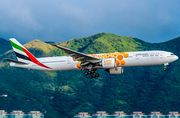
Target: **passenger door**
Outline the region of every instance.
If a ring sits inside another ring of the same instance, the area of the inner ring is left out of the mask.
[[[71,58],[67,58],[67,64],[71,64]]]

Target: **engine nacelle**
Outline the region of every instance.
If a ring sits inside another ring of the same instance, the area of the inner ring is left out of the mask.
[[[112,74],[122,74],[123,72],[123,67],[117,67],[109,69],[109,73]]]
[[[109,58],[107,59],[103,59],[102,62],[102,67],[105,68],[115,68],[116,66],[116,62],[114,58]]]

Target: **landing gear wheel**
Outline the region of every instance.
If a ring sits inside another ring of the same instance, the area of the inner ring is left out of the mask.
[[[97,75],[93,74],[93,78],[97,77],[95,76]]]
[[[91,75],[88,77],[91,79],[94,77]]]
[[[162,69],[165,71],[166,71],[166,68]]]
[[[86,75],[88,75],[88,72],[83,73]]]
[[[93,74],[97,71],[92,70],[91,73]]]
[[[91,71],[88,71],[88,74],[91,74]]]
[[[97,76],[95,77],[99,77],[99,74],[98,73],[94,74]]]

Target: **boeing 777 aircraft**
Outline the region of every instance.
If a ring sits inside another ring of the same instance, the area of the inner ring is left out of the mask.
[[[178,59],[178,56],[177,56],[170,52],[164,51],[148,51],[126,52],[119,52],[100,54],[86,54],[75,51],[55,44],[51,44],[54,46],[64,51],[68,56],[51,57],[37,58],[32,54],[22,45],[14,38],[10,38],[10,42],[17,57],[17,60],[8,59],[4,59],[11,62],[10,66],[18,67],[30,69],[49,71],[53,71],[74,70],[86,70],[84,75],[89,75],[89,78],[92,78],[99,77],[99,74],[95,72],[99,69],[104,69],[111,74],[122,74],[123,72],[123,68],[125,67],[136,66],[140,66],[159,65],[164,64],[164,71],[166,71],[166,68],[168,64]]]

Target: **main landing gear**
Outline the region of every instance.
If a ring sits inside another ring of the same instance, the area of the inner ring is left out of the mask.
[[[166,69],[169,64],[170,63],[164,63],[164,69],[162,70],[166,71],[168,69]]]
[[[89,76],[90,79],[94,78],[99,77],[99,74],[95,72],[97,71],[95,70],[93,70],[89,71],[89,70],[85,72],[85,75],[89,75]]]

